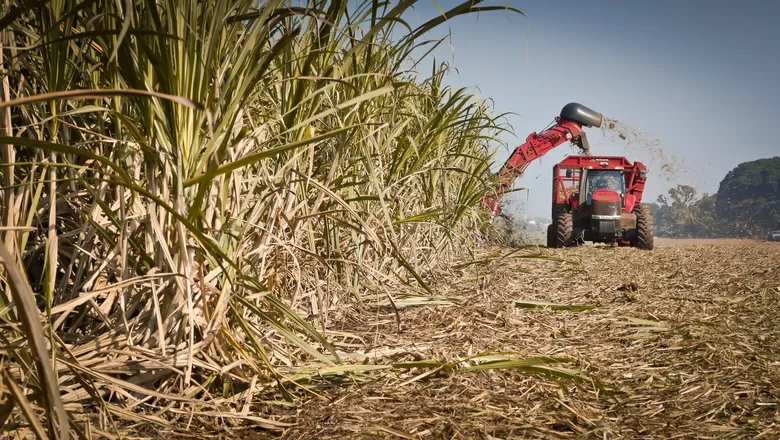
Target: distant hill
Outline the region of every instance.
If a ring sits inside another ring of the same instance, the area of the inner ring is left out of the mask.
[[[692,186],[680,185],[669,190],[668,194],[659,196],[656,202],[650,205],[655,219],[657,235],[673,237],[764,237],[770,229],[780,229],[780,156],[741,163],[729,172],[721,182],[717,193],[713,195],[703,194],[699,196]]]

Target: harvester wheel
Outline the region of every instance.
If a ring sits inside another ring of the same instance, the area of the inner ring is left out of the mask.
[[[573,231],[573,224],[572,215],[569,213],[562,213],[556,215],[553,219],[553,225],[555,228],[555,240],[554,247],[559,248],[571,246],[573,243],[574,236]]]
[[[635,247],[646,250],[652,250],[654,245],[654,222],[649,207],[640,204],[634,211],[637,218],[637,233],[635,241]]]
[[[547,248],[552,248],[556,247],[555,244],[555,230],[553,226],[555,225],[551,224],[547,226]]]

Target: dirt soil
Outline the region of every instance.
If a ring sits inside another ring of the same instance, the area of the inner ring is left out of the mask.
[[[318,390],[304,397],[296,409],[268,411],[295,426],[279,433],[253,433],[250,438],[314,439],[359,438],[456,439],[533,438],[780,438],[780,243],[734,240],[659,240],[653,252],[596,245],[556,251],[541,248],[495,249],[482,262],[454,268],[435,277],[439,290],[460,304],[411,307],[399,310],[400,332],[392,308],[370,312],[354,310],[332,325],[332,329],[357,335],[369,346],[364,357],[368,363],[394,363],[419,359],[456,360],[491,350],[512,351],[517,358],[566,357],[575,360],[562,366],[580,370],[600,381],[608,390],[600,390],[591,383],[556,382],[540,376],[512,369],[434,375],[414,381],[424,370],[374,374],[375,380]],[[596,305],[593,309],[578,311],[517,307],[516,300],[536,300],[572,305]],[[559,261],[535,259],[536,255],[563,259]]]

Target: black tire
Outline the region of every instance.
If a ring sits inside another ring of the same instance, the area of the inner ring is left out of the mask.
[[[637,233],[634,245],[636,248],[646,250],[652,250],[654,246],[654,222],[648,206],[640,205],[634,211],[637,218]]]
[[[555,230],[555,247],[558,248],[572,246],[574,240],[572,215],[569,213],[562,213],[556,215],[553,219],[553,226]]]
[[[554,224],[549,224],[547,230],[547,248],[552,248],[556,247],[555,244],[555,233]]]

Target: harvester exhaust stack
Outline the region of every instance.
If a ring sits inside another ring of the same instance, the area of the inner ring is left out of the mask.
[[[560,113],[560,118],[576,122],[585,127],[600,127],[602,123],[603,118],[602,114],[595,111],[585,106],[578,103],[570,103],[563,107]]]

